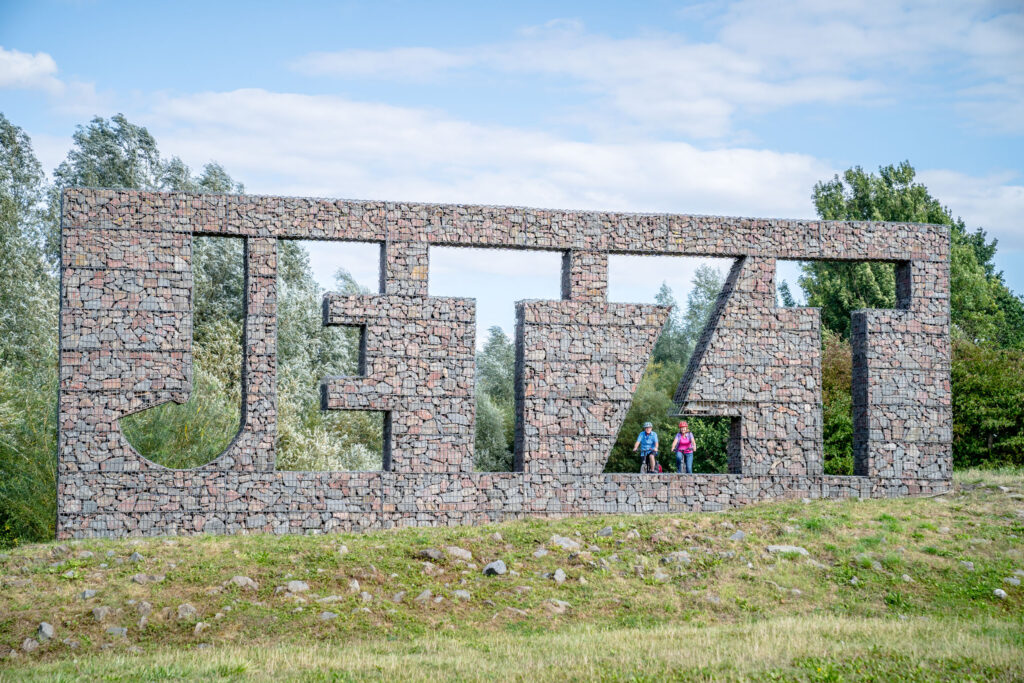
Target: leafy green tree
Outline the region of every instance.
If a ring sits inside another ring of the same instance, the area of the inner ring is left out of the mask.
[[[821,367],[823,413],[822,417],[823,423],[824,469],[827,474],[853,475],[853,461],[852,366],[852,353],[850,343],[826,328],[823,332]]]
[[[878,175],[865,173],[861,167],[854,167],[829,181],[816,183],[812,195],[817,213],[823,219],[930,223],[951,226],[951,322],[958,337],[980,343],[996,343],[1003,346],[1020,344],[1024,336],[1024,303],[1010,292],[993,264],[997,241],[988,241],[982,229],[969,233],[962,219],[956,218],[915,179],[915,170],[907,161],[897,165],[880,167]],[[887,308],[895,304],[895,281],[891,264],[872,262],[806,262],[799,282],[807,295],[808,305],[822,307],[822,324],[845,337],[849,334],[850,312],[859,308]]]
[[[696,269],[692,283],[692,288],[687,297],[687,303],[686,310],[682,317],[682,335],[685,340],[683,348],[685,352],[679,357],[679,361],[684,367],[689,360],[712,313],[724,286],[724,278],[720,271],[710,265],[701,265]]]
[[[512,341],[500,327],[492,326],[488,331],[488,337],[482,349],[477,356],[477,380],[480,390],[487,394],[497,405],[507,405],[512,403],[514,399],[513,389],[515,352]]]
[[[42,169],[32,150],[31,142],[26,134],[0,113],[0,256],[4,264],[0,271],[0,360],[6,363],[27,363],[40,352],[40,344],[55,343],[57,303],[57,282],[45,256],[46,233],[44,208],[46,188]]]
[[[45,203],[47,189],[42,169],[23,130],[0,114],[0,257],[4,266],[0,270],[0,548],[23,540],[51,537],[55,518],[57,349],[57,279],[46,258],[47,229]]]
[[[796,306],[796,302],[791,292],[788,282],[783,280],[778,288],[778,298],[777,305],[789,308]]]
[[[478,471],[511,471],[513,464],[514,432],[514,373],[515,355],[513,343],[500,327],[494,326],[488,330],[488,337],[482,349],[476,355],[476,403],[475,466]]]
[[[478,390],[476,400],[475,467],[477,471],[493,472],[502,471],[511,471],[513,467],[513,454],[506,435],[507,413],[494,402],[487,393]]]
[[[954,420],[953,425],[954,464],[958,467],[1014,465],[1024,465],[1024,351],[1016,349],[998,349],[961,340],[955,343],[951,371]]]
[[[1024,342],[1024,302],[1007,288],[994,263],[997,245],[981,228],[969,233],[962,219],[956,218],[915,179],[915,170],[906,161],[897,166],[881,167],[878,175],[865,173],[859,166],[814,187],[813,198],[819,217],[826,219],[915,222],[950,225],[951,239],[950,270],[950,306],[953,346],[954,461],[958,465],[1011,461],[1013,449],[1020,449],[1021,425],[1014,401],[1018,400],[1016,383],[1020,371],[1016,351],[996,349],[1021,349]],[[852,448],[852,423],[848,377],[852,359],[845,341],[831,336],[848,337],[850,312],[859,307],[890,307],[896,296],[891,264],[814,262],[806,264],[800,281],[810,305],[822,307],[824,429],[827,472],[846,471],[847,454]]]
[[[688,341],[683,332],[677,303],[670,287],[664,281],[655,298],[655,303],[661,306],[671,307],[671,311],[653,350],[651,360],[656,363],[677,362],[689,353],[687,345]]]
[[[298,243],[281,241],[278,286],[278,393],[279,421],[277,451],[277,468],[284,470],[379,470],[382,465],[383,414],[379,412],[355,411],[321,411],[319,383],[328,376],[358,375],[359,331],[349,327],[323,325],[321,304],[323,292],[313,278],[306,250]],[[336,273],[333,291],[342,294],[362,294],[367,292],[355,282],[348,272],[340,270]]]
[[[845,338],[849,337],[852,310],[868,308],[892,308],[896,302],[894,269],[892,264],[868,262],[808,262],[803,265],[803,273],[799,281],[807,296],[807,306],[821,308],[821,323],[825,328],[836,332]]]

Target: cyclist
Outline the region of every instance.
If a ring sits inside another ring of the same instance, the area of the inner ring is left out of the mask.
[[[643,430],[639,435],[632,451],[636,452],[639,448],[643,464],[646,464],[648,472],[653,473],[657,472],[657,467],[656,456],[658,448],[658,437],[657,433],[653,431],[653,424],[650,422],[645,422],[643,426]]]
[[[683,464],[685,460],[686,473],[692,474],[693,455],[696,448],[696,444],[693,433],[689,429],[687,421],[681,421],[679,424],[679,431],[673,440],[672,451],[676,453],[677,469],[677,473],[683,473]]]

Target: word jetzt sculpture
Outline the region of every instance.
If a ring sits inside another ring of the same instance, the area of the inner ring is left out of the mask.
[[[471,524],[519,517],[710,510],[772,498],[912,495],[947,490],[951,475],[951,430],[949,314],[949,234],[942,226],[533,210],[522,208],[72,189],[63,196],[58,515],[58,537],[254,532],[297,533],[413,525]],[[361,376],[325,378],[321,388],[323,409],[382,411],[385,416],[383,472],[275,472],[276,295],[277,239],[372,241],[381,244],[380,294],[325,296],[323,324],[359,326],[366,351]],[[729,474],[645,476],[601,473],[668,312],[665,307],[607,302],[607,269],[609,253],[732,257],[734,265],[675,396],[679,414],[730,417]],[[171,470],[146,460],[124,439],[118,419],[169,401],[184,402],[191,392],[192,306],[191,245],[193,234],[244,237],[246,285],[241,428],[223,455],[196,470]],[[475,301],[427,295],[429,246],[498,247],[562,252],[562,300],[517,303],[515,472],[473,472]],[[775,307],[775,259],[888,260],[896,267],[897,303],[894,309],[856,311],[852,321],[855,476],[823,474],[819,315],[817,309]]]

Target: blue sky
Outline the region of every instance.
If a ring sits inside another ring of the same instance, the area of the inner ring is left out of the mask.
[[[0,2],[0,110],[31,135],[44,166],[52,169],[66,154],[75,125],[120,111],[155,135],[165,156],[177,155],[195,167],[216,159],[255,193],[800,218],[813,216],[810,194],[814,183],[855,164],[870,169],[908,159],[931,191],[972,227],[983,227],[1000,240],[999,264],[1015,292],[1024,289],[1024,10],[1019,2],[894,2],[544,3],[343,2],[325,3],[122,3],[78,0],[74,2]],[[508,292],[556,279],[542,256],[524,263],[493,253],[456,255],[453,266],[435,256],[436,269],[465,277],[465,284],[432,279],[432,291],[480,297],[481,323],[511,320]],[[613,297],[634,300],[653,297],[658,277],[632,279],[613,273]],[[329,252],[316,259],[323,280],[336,262],[359,270],[365,258]],[[693,264],[660,266],[681,299]]]

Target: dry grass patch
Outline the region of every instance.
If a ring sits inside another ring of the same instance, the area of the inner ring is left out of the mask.
[[[938,498],[764,503],[722,513],[520,521],[475,528],[408,529],[324,536],[251,536],[68,542],[24,547],[0,556],[0,672],[63,671],[68,661],[121,661],[191,669],[187,652],[222,653],[228,672],[232,656],[249,648],[328,660],[338,651],[382,653],[374,667],[394,656],[414,661],[426,651],[491,651],[495,644],[527,639],[543,652],[546,637],[589,639],[607,631],[632,642],[669,629],[692,640],[712,631],[727,639],[746,634],[769,638],[772,626],[811,618],[826,633],[830,618],[853,634],[861,623],[961,629],[966,625],[988,624],[994,634],[1010,625],[1023,632],[1024,593],[1003,580],[1024,569],[1022,550],[1024,475],[958,474],[959,492]],[[43,620],[54,625],[58,636],[31,653],[3,659],[9,649],[18,651]],[[473,553],[471,562],[449,554],[426,565],[419,551],[456,545]],[[503,559],[512,571],[501,577],[483,577],[480,569],[493,559]],[[805,547],[811,556],[766,554],[769,543]],[[259,582],[258,591],[225,584],[236,573]],[[567,551],[550,541],[555,534],[577,540],[581,551]],[[651,675],[658,678],[680,662],[667,653]],[[276,590],[293,580],[306,582],[310,590],[293,594]],[[278,666],[253,654],[246,672]],[[186,602],[197,608],[197,618],[178,619],[178,606]],[[111,608],[107,619],[97,623],[91,611],[100,605]],[[138,609],[145,600],[153,613],[141,624]],[[140,584],[131,579],[139,573],[164,579]],[[550,608],[551,599],[570,604],[563,614]],[[111,626],[128,628],[126,638],[106,633]],[[550,577],[560,568],[568,578],[560,585]],[[339,616],[327,622],[317,616],[326,609]],[[535,673],[527,661],[510,670]],[[673,645],[704,661],[688,644]],[[414,601],[423,590],[431,590],[431,600]],[[972,643],[988,637],[972,627]],[[95,589],[96,596],[83,601],[80,592]],[[1006,600],[993,596],[996,587],[1007,591]],[[742,541],[729,539],[739,529],[747,535]],[[606,525],[613,527],[611,536],[596,535]],[[455,592],[465,590],[472,598],[463,601]],[[687,561],[665,561],[683,552]],[[330,605],[317,600],[339,595]],[[196,620],[210,624],[196,632]],[[974,562],[970,572],[960,562]]]

